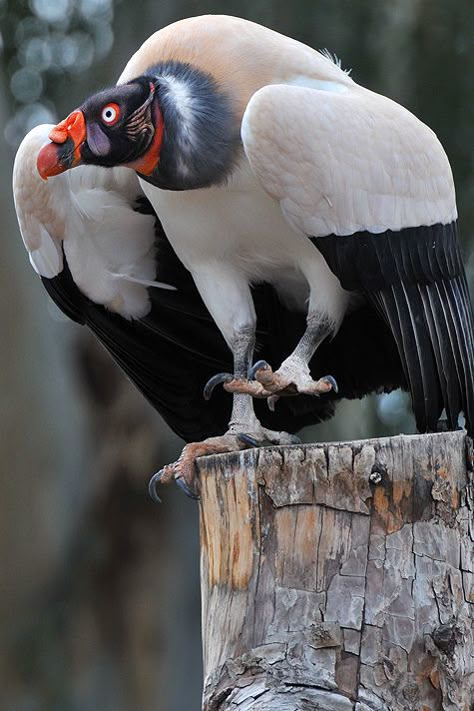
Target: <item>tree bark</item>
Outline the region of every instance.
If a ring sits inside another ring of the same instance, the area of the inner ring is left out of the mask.
[[[199,461],[201,497],[200,507],[204,669],[203,710],[208,711],[350,711],[388,710],[393,711],[472,711],[474,695],[474,544],[472,448],[464,432],[405,436],[346,443],[266,448],[204,458]]]

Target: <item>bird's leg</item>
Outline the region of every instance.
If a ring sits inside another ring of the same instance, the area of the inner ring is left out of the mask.
[[[196,474],[195,458],[214,454],[235,451],[268,444],[294,444],[300,441],[295,436],[284,432],[276,432],[262,427],[254,412],[252,397],[248,394],[236,393],[233,397],[232,413],[227,432],[220,436],[209,438],[201,442],[187,444],[176,462],[166,466],[150,480],[149,488],[150,494],[155,501],[159,500],[155,490],[158,483],[168,483],[174,479],[186,494],[192,498],[198,498],[194,481]],[[248,327],[238,332],[233,340],[234,368],[234,375],[231,382],[245,385],[255,343],[255,327]],[[259,383],[255,384],[263,390]]]
[[[213,263],[193,272],[195,283],[205,303],[233,353],[234,373],[221,373],[211,379],[204,389],[204,396],[209,398],[217,383],[223,383],[226,390],[235,392],[231,417],[227,432],[221,436],[209,438],[201,442],[187,444],[176,462],[166,466],[151,478],[149,489],[153,499],[157,500],[156,485],[174,480],[191,496],[196,496],[194,483],[196,472],[195,459],[200,456],[239,450],[270,443],[287,444],[298,442],[297,438],[285,432],[275,432],[262,427],[255,415],[252,396],[264,396],[265,388],[257,381],[248,381],[248,371],[252,360],[255,343],[256,316],[252,297],[247,279],[224,266]]]
[[[231,422],[240,421],[242,417],[252,419],[247,407],[244,403],[249,399],[238,398],[237,394],[259,397],[265,397],[265,388],[257,381],[248,379],[249,370],[255,346],[255,327],[253,324],[241,328],[233,334],[230,345],[233,353],[234,365],[234,373],[219,373],[212,377],[205,385],[203,394],[205,399],[209,400],[215,387],[221,383],[227,392],[236,394],[234,398]]]
[[[219,373],[212,377],[204,387],[204,399],[209,400],[216,385],[222,384],[228,392],[237,392],[257,396],[263,389],[257,381],[248,382],[248,365],[251,361],[255,344],[256,313],[248,281],[242,274],[229,269],[228,265],[212,263],[200,267],[193,275],[197,287],[207,307],[233,354],[234,360],[234,373]]]
[[[308,313],[306,330],[292,354],[283,362],[278,370],[274,372],[269,364],[264,361],[257,361],[250,370],[249,377],[253,377],[263,387],[270,397],[268,405],[273,406],[277,398],[283,395],[293,395],[300,394],[321,395],[333,390],[337,393],[337,383],[331,375],[325,375],[316,381],[311,378],[309,363],[318,347],[326,337],[334,332],[334,324],[324,315],[315,311]]]
[[[234,392],[232,412],[229,427],[224,437],[236,437],[238,442],[253,446],[259,446],[267,444],[293,444],[299,442],[299,438],[285,432],[274,431],[263,427],[255,415],[252,397],[253,391],[243,391]],[[250,330],[244,330],[237,334],[232,345],[234,364],[235,380],[227,384],[232,387],[234,383],[246,384],[254,349],[255,339],[255,329]],[[259,383],[255,381],[258,386],[257,392],[265,392],[265,388]],[[239,448],[243,448],[239,443]]]
[[[228,432],[237,434],[248,429],[255,429],[259,424],[254,412],[253,403],[251,397],[251,393],[245,393],[245,387],[248,383],[248,372],[252,359],[255,346],[255,327],[251,326],[242,329],[236,333],[232,340],[231,348],[233,353],[234,371],[234,375],[233,380],[223,385],[225,389],[229,391],[229,387],[235,386],[236,388],[241,387],[241,390],[237,390],[233,396],[233,403],[231,417]],[[258,389],[262,389],[259,383],[256,383]]]

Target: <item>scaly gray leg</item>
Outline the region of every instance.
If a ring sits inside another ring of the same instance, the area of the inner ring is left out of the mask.
[[[247,390],[243,393],[239,392],[233,395],[233,407],[227,432],[223,436],[209,438],[201,442],[186,444],[177,462],[167,465],[152,477],[149,484],[150,495],[156,502],[160,500],[156,491],[156,485],[174,480],[186,494],[192,498],[199,498],[193,486],[196,472],[195,461],[197,457],[213,454],[240,450],[267,444],[294,444],[299,442],[299,438],[285,432],[278,432],[263,428],[255,415],[252,397]],[[219,374],[210,380],[205,389],[205,393],[209,399],[216,384],[220,382],[230,386],[248,385],[247,376],[254,348],[255,332],[254,328],[246,328],[239,332],[233,343],[235,374]],[[264,390],[261,385],[255,380],[255,389]]]

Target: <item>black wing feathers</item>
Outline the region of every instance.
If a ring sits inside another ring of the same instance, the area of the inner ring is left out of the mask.
[[[366,232],[340,237],[334,235],[313,239],[344,288],[363,292],[388,324],[394,337],[412,397],[412,402],[418,429],[422,431],[435,431],[442,409],[446,410],[449,426],[456,428],[460,411],[464,412],[468,432],[472,435],[474,428],[474,382],[473,321],[472,310],[455,224],[445,225],[440,224],[374,234]]]
[[[42,279],[45,288],[61,310],[74,320],[89,327],[136,386],[178,435],[190,442],[223,433],[230,418],[232,397],[223,390],[216,390],[210,402],[203,399],[203,387],[210,377],[220,371],[232,372],[232,356],[220,332],[205,307],[189,273],[179,261],[157,221],[157,279],[179,286],[177,291],[149,289],[152,306],[150,313],[141,320],[129,321],[92,302],[78,288],[74,282],[65,257],[63,271],[53,279]],[[264,401],[256,401],[256,411],[264,426],[279,430],[296,431],[302,427],[325,419],[333,414],[334,406],[329,400],[306,398],[298,404],[297,397],[289,401],[283,401],[275,412],[271,412]],[[264,286],[254,291],[260,326],[256,334],[260,346],[259,357],[274,361],[274,346],[282,347],[277,338],[271,339],[268,334],[268,324],[282,308],[270,286]],[[301,331],[304,327],[304,317],[301,317]]]
[[[228,368],[229,362],[225,344],[218,330],[214,330],[211,318],[207,317],[207,329],[201,322],[206,319],[204,307],[200,308],[200,300],[196,289],[186,288],[187,273],[183,273],[183,291],[150,290],[152,309],[149,316],[141,321],[129,321],[92,302],[79,291],[64,260],[65,267],[58,277],[42,280],[48,292],[62,310],[75,320],[88,326],[138,388],[163,417],[174,431],[187,440],[193,440],[221,432],[230,415],[228,397],[218,392],[208,408],[202,397],[203,383],[218,369]]]
[[[75,285],[65,257],[63,271],[55,278],[42,280],[53,301],[72,319],[89,327],[132,381],[177,434],[187,441],[197,440],[224,432],[230,417],[231,395],[217,389],[208,403],[202,395],[205,382],[218,371],[232,371],[232,357],[227,345],[204,305],[189,273],[177,258],[157,221],[157,279],[178,286],[177,292],[150,288],[151,312],[141,320],[129,321],[90,301]],[[346,317],[335,338],[322,344],[310,364],[314,377],[332,372],[339,384],[339,394],[323,398],[303,396],[281,399],[274,413],[269,410],[265,400],[255,400],[256,413],[263,425],[272,429],[294,431],[328,418],[334,413],[334,400],[342,397],[357,398],[375,390],[389,390],[406,384],[390,332],[369,306],[364,307]],[[253,291],[258,320],[257,339],[258,357],[273,362],[280,362],[295,346],[305,328],[305,314],[288,311],[280,302],[273,288],[263,284]],[[370,339],[375,330],[378,334],[376,349]],[[140,209],[148,209],[145,202]]]
[[[41,277],[42,282],[49,295],[64,314],[74,321],[82,325],[85,323],[85,313],[84,315],[85,298],[76,286],[72,279],[67,262],[63,254],[63,270],[58,277],[51,279]]]

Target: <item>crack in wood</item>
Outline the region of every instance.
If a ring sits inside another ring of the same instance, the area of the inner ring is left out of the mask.
[[[473,466],[472,448],[462,432],[412,436],[352,443],[271,448],[200,459],[203,614],[205,682],[202,707],[207,711],[388,711],[469,711],[474,694],[474,570],[473,473],[465,468]],[[369,475],[375,470],[384,472],[382,484],[370,485]]]

